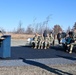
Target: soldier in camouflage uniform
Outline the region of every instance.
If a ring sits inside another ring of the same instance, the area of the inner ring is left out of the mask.
[[[45,49],[49,48],[50,44],[50,39],[48,33],[47,36],[44,40],[44,49]]]
[[[50,46],[50,38],[48,33],[47,35],[47,48],[51,47]]]
[[[50,44],[53,44],[54,38],[51,32],[49,35],[50,40]]]
[[[38,34],[36,33],[33,39],[32,44],[34,49],[36,49],[38,44]]]
[[[41,36],[38,36],[38,49],[40,49],[41,43]]]
[[[41,49],[39,48],[43,49],[43,45],[44,39],[43,35],[39,36],[38,37],[38,49]]]

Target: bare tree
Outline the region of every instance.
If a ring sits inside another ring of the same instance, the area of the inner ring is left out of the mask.
[[[54,26],[53,30],[55,35],[58,34],[59,31],[62,31],[62,27],[61,29],[60,25],[54,25]]]
[[[46,17],[46,22],[45,20],[46,25],[46,29],[47,31],[48,23],[50,20],[50,16],[52,15],[50,15]]]
[[[22,22],[20,20],[16,33],[25,33],[25,29],[23,28],[22,27]]]
[[[42,34],[45,29],[48,30],[49,27],[48,27],[48,23],[50,21],[50,17],[51,15],[50,15],[46,17],[46,20],[42,22],[38,22],[38,23],[36,23],[37,18],[34,18],[33,23],[27,27],[27,29],[26,29],[26,33],[31,33],[32,32],[32,33],[36,33],[36,32],[40,34]],[[32,29],[33,29],[33,32],[32,32]],[[30,31],[31,31],[31,32]]]
[[[29,24],[26,30],[26,33],[29,34],[33,34],[33,28],[31,27],[31,23],[30,26]]]
[[[47,16],[45,21],[37,23],[35,23],[36,18],[34,21],[34,26],[35,24],[34,28],[34,32],[36,32],[40,34],[42,34],[44,30],[48,30],[49,26],[48,28],[48,22],[50,21],[50,17],[52,15]]]
[[[66,31],[67,35],[71,29],[70,27],[70,25]]]
[[[0,26],[0,32],[3,34],[7,32],[2,28]]]
[[[74,29],[76,29],[76,23],[75,21],[73,28]]]

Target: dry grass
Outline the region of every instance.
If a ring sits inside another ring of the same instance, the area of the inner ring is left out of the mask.
[[[34,37],[34,34],[20,34],[8,33],[4,34],[7,35],[11,35],[12,40],[13,39],[17,39],[26,40],[26,39]],[[1,34],[0,34],[1,37],[3,35]]]

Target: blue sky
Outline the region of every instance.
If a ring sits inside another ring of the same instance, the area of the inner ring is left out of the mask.
[[[53,26],[57,24],[59,24],[65,31],[70,25],[71,29],[76,21],[76,0],[0,0],[0,27],[6,30],[6,31],[10,31],[17,28],[19,24],[19,21],[23,22],[22,23],[22,27],[26,28],[29,24],[33,24],[33,21],[36,17],[36,21],[35,22],[37,23],[45,21],[47,16],[51,14],[50,19],[48,26],[51,28],[55,27]]]

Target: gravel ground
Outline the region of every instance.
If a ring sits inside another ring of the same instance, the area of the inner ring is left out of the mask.
[[[39,66],[41,67],[37,66],[24,66],[10,67],[0,67],[0,75],[76,75],[76,66],[75,68],[76,64],[72,64],[74,65],[43,65],[44,67]]]
[[[24,47],[26,43],[26,41],[22,40],[12,40],[11,44],[11,48],[12,52],[11,60],[0,60],[0,75],[76,75],[76,53],[69,54],[65,52],[59,50],[51,49],[43,50],[39,50],[35,49],[35,50],[31,48],[27,47]]]

